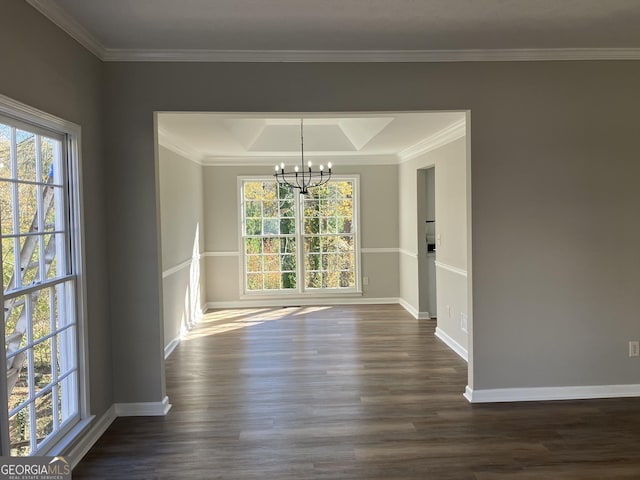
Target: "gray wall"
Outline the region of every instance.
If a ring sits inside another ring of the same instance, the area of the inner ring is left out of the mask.
[[[26,3],[18,0],[1,0],[0,5],[0,63],[2,70],[0,77],[0,93],[31,106],[80,125],[82,129],[82,165],[84,197],[85,238],[88,323],[88,346],[90,385],[90,411],[100,416],[113,402],[113,376],[109,314],[106,212],[105,167],[102,148],[102,82],[103,64]]]
[[[115,364],[117,401],[158,401],[163,393],[160,281],[153,116],[155,110],[207,111],[304,111],[471,110],[473,266],[473,389],[489,388],[638,383],[637,364],[627,357],[627,340],[639,338],[640,277],[639,226],[636,220],[640,194],[635,184],[640,174],[638,139],[640,127],[634,115],[640,106],[640,62],[520,62],[412,64],[280,64],[105,63],[107,112],[105,129],[109,172],[106,183],[113,196],[109,204],[113,340],[121,349]]]
[[[468,315],[468,277],[464,274],[468,271],[467,246],[468,242],[467,227],[467,163],[466,138],[462,138],[431,152],[428,156],[435,164],[435,214],[437,219],[436,266],[438,328],[451,338],[465,350],[468,350],[468,336],[461,326],[461,314]]]
[[[161,229],[163,288],[164,343],[165,347],[196,323],[202,308],[205,292],[205,279],[202,269],[204,262],[199,256],[203,251],[205,228],[204,224],[202,167],[164,147],[160,146],[158,152],[159,166]]]
[[[271,167],[243,167],[209,166],[204,168],[204,197],[206,224],[205,246],[206,270],[208,282],[206,300],[214,306],[231,302],[237,303],[240,299],[241,289],[241,273],[239,231],[238,176],[272,175]],[[361,246],[366,249],[387,248],[398,248],[398,194],[397,165],[357,166],[342,165],[335,161],[334,172],[342,174],[358,174],[360,178],[360,234]],[[363,287],[363,298],[398,298],[398,253],[373,251],[362,253],[361,273],[369,278],[369,285]]]

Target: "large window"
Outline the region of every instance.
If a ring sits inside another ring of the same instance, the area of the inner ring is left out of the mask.
[[[357,178],[337,178],[320,187],[313,188],[308,195],[301,195],[289,187],[280,185],[270,179],[251,180],[243,179],[241,183],[241,209],[244,269],[244,289],[246,293],[287,292],[307,293],[316,292],[358,292],[357,217]]]
[[[79,249],[76,204],[70,179],[70,157],[68,149],[72,144],[68,135],[0,115],[0,227],[5,337],[3,362],[6,370],[6,397],[0,399],[4,412],[0,417],[9,438],[3,439],[4,455],[21,456],[45,451],[80,419],[80,380],[78,335]]]

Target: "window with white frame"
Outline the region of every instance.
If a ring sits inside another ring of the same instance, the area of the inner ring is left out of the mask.
[[[3,358],[6,374],[6,396],[0,399],[3,405],[1,418],[9,438],[3,439],[4,455],[20,456],[36,454],[49,448],[80,420],[81,407],[78,326],[81,287],[79,283],[80,249],[77,181],[69,181],[74,172],[75,160],[70,153],[78,139],[62,131],[51,130],[6,116],[0,116],[0,227],[5,337]]]
[[[287,186],[279,185],[274,179],[241,179],[241,216],[244,269],[244,293],[270,293],[357,292],[359,274],[357,224],[357,177],[335,178],[323,186],[312,188],[306,196]]]

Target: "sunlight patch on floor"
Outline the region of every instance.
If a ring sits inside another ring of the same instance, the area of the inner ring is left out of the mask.
[[[228,309],[211,311],[203,315],[199,325],[185,336],[183,341],[187,341],[262,324],[268,321],[279,320],[288,316],[296,316],[325,310],[332,307],[284,307],[286,308],[276,307],[278,308]]]

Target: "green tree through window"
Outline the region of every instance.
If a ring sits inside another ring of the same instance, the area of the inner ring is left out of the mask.
[[[0,118],[0,230],[4,313],[7,404],[2,406],[7,410],[10,454],[16,456],[33,454],[46,440],[63,435],[66,427],[79,418],[78,394],[77,321],[75,313],[76,269],[71,252],[72,238],[70,224],[68,169],[69,165],[63,148],[64,136],[53,131],[50,137],[35,126],[22,127],[12,124],[13,120]]]
[[[355,178],[333,181],[314,189],[307,196],[302,196],[292,189],[278,184],[272,180],[261,181],[247,180],[242,182],[242,207],[245,277],[245,291],[250,292],[287,291],[352,290],[356,289],[356,239],[354,223],[354,194]]]

